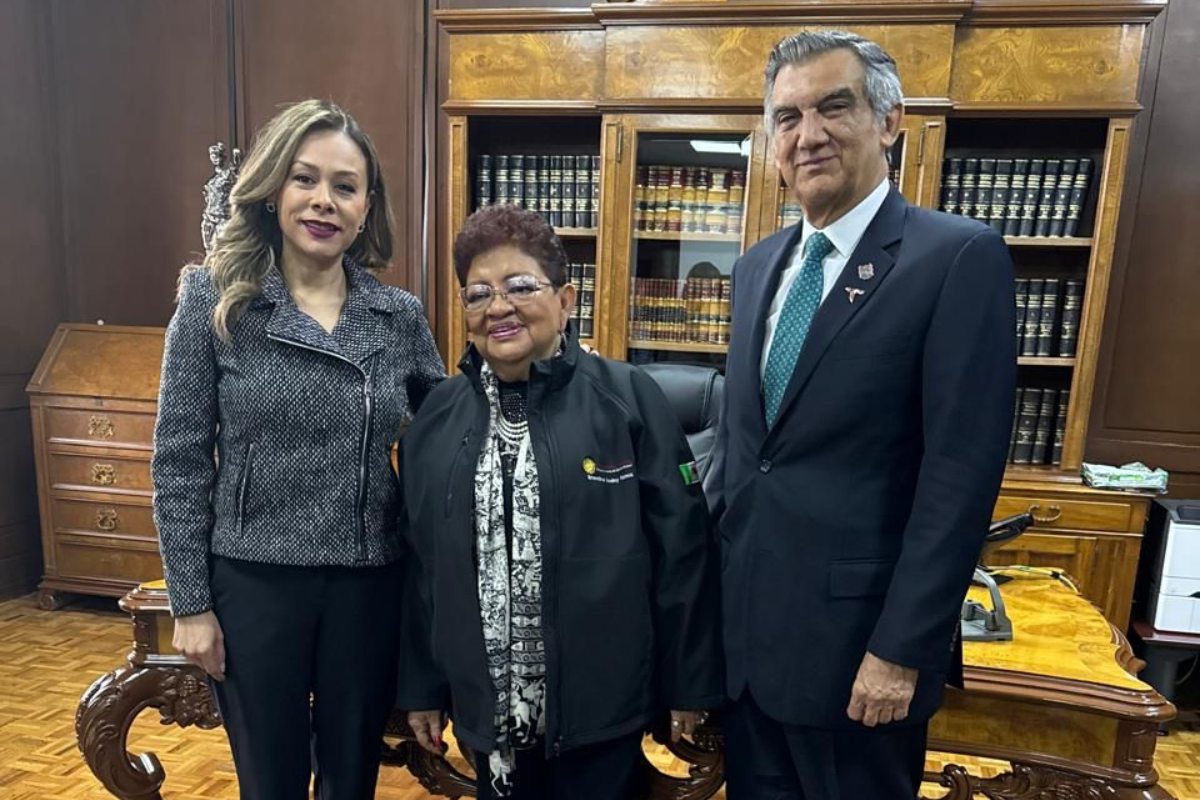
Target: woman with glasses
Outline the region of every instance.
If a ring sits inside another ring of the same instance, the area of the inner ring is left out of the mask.
[[[702,712],[722,701],[715,539],[686,440],[661,391],[649,377],[625,363],[581,355],[570,322],[576,290],[566,282],[564,249],[550,226],[537,214],[502,205],[485,208],[468,219],[453,248],[470,341],[458,374],[431,393],[402,442],[402,473],[411,547],[419,557],[421,601],[407,604],[399,701],[422,745],[438,753],[447,711],[458,739],[475,751],[479,798],[628,798],[637,780],[642,734],[657,715],[670,713],[673,738],[693,732]]]

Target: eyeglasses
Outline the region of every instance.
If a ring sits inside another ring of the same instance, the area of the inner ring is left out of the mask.
[[[497,290],[487,284],[471,284],[460,289],[460,299],[465,309],[469,312],[475,313],[483,311],[489,307],[496,296],[502,297],[513,306],[521,307],[530,304],[544,287],[555,287],[552,282],[539,280],[535,275],[516,275],[505,280],[503,290]]]

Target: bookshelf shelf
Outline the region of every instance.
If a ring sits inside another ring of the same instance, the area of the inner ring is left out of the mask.
[[[594,228],[577,228],[557,227],[553,229],[560,238],[596,238],[598,234],[598,230]]]
[[[1024,247],[1087,248],[1092,246],[1094,240],[1090,237],[1032,237],[1004,236],[1005,242],[1011,247]]]
[[[728,352],[728,345],[721,344],[674,342],[630,339],[628,343],[629,349],[700,353],[712,353],[723,354]]]
[[[1068,484],[1082,484],[1082,477],[1077,473],[1064,472],[1059,466],[1047,465],[1017,465],[1009,464],[1005,470],[1004,481],[1027,481],[1050,482]]]
[[[632,236],[636,239],[641,239],[667,241],[723,242],[740,243],[743,234],[737,233],[720,234],[708,233],[692,233],[649,231],[635,231]]]
[[[1073,367],[1076,365],[1076,359],[1072,357],[1046,357],[1020,356],[1018,359],[1018,365],[1023,366]]]

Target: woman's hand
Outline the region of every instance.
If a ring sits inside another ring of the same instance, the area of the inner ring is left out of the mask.
[[[707,713],[703,711],[672,710],[670,713],[671,717],[671,742],[678,742],[684,735],[693,736],[698,726],[707,719]]]
[[[198,665],[208,674],[218,681],[223,681],[225,676],[225,652],[223,634],[218,620],[214,612],[210,610],[199,614],[177,617],[174,622],[173,647],[190,661]]]
[[[442,732],[446,723],[445,717],[440,710],[426,710],[424,711],[410,711],[407,715],[407,720],[415,735],[420,746],[431,753],[438,755],[444,754],[446,747],[442,740]]]

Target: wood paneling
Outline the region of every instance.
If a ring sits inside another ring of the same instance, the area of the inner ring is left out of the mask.
[[[487,34],[466,34],[454,36],[451,40],[448,98],[457,101],[486,99],[511,101],[532,100],[595,101],[600,98],[606,35],[600,30],[590,31],[557,31]]]
[[[48,6],[37,0],[15,0],[0,4],[0,122],[5,146],[0,149],[0,181],[7,189],[0,197],[0,271],[5,289],[0,300],[0,404],[0,598],[30,591],[41,568],[33,452],[25,385],[65,308],[65,288],[63,276],[56,139],[57,131]]]
[[[337,3],[298,3],[294,0],[239,1],[236,6],[239,140],[247,147],[260,126],[275,114],[280,105],[308,98],[332,99],[353,115],[372,138],[380,155],[386,183],[398,225],[392,268],[381,276],[384,281],[422,293],[424,217],[423,186],[423,60],[425,29],[424,2],[381,3],[376,0],[343,0]]]
[[[143,0],[54,0],[50,4],[53,56],[57,85],[66,275],[69,289],[68,320],[164,326],[173,311],[174,290],[180,266],[203,249],[199,231],[203,185],[213,170],[206,149],[216,140],[230,140],[226,59],[226,0],[179,0],[169,3],[148,3]]]
[[[666,28],[633,26],[609,29],[605,75],[605,95],[608,100],[691,98],[734,99],[760,105],[763,91],[763,68],[772,49],[782,38],[797,32],[822,26],[789,26],[737,27],[683,26]],[[907,97],[946,97],[950,84],[950,59],[954,41],[954,25],[863,25],[847,26],[849,30],[879,42],[896,60]]]
[[[1194,45],[1200,36],[1200,4],[1172,2],[1154,26],[1142,99],[1148,108],[1139,119],[1131,146],[1132,155],[1108,305],[1108,316],[1099,359],[1096,394],[1087,446],[1087,459],[1109,463],[1139,460],[1171,471],[1170,496],[1200,498],[1200,372],[1194,367],[1200,347],[1200,274],[1196,269],[1200,249],[1200,173],[1195,168],[1195,134],[1200,125],[1200,111],[1195,102],[1195,77],[1200,71],[1200,53]]]
[[[1024,105],[1033,104],[1091,105],[1130,102],[1136,99],[1138,68],[1142,54],[1144,25],[1126,25],[1117,27],[1078,27],[1068,28],[1028,27],[962,28],[958,29],[951,95],[956,102],[967,103]]]

